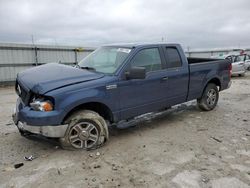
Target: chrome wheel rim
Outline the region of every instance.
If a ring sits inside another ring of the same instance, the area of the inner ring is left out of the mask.
[[[99,137],[99,133],[95,125],[89,122],[80,122],[72,127],[69,133],[69,140],[72,146],[79,149],[87,149],[93,147],[97,142]]]
[[[209,106],[213,106],[214,105],[216,101],[217,95],[216,91],[214,89],[210,89],[207,93],[207,103]]]

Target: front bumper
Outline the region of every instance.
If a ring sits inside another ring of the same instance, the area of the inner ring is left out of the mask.
[[[23,106],[22,102],[20,98],[18,98],[17,101],[16,107],[12,115],[13,120],[16,125],[21,132],[27,132],[35,134],[38,134],[46,137],[57,138],[64,137],[66,131],[68,127],[68,124],[55,124],[49,125],[50,119],[54,119],[58,117],[56,116],[52,116],[54,115],[50,113],[38,112],[32,111]]]
[[[68,127],[68,125],[67,124],[63,125],[51,126],[36,126],[28,125],[24,122],[18,121],[17,126],[19,130],[26,132],[32,133],[34,134],[38,134],[47,137],[55,138],[59,138],[64,137],[66,131]]]

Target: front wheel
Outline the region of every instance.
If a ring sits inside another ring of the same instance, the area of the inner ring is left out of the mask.
[[[63,149],[84,149],[86,150],[95,149],[101,146],[107,141],[109,136],[108,133],[108,128],[107,124],[103,118],[100,115],[93,111],[87,110],[83,110],[75,113],[68,118],[65,122],[69,124],[69,125],[66,132],[64,137],[59,139],[59,140]]]
[[[217,104],[219,97],[219,93],[218,89],[216,85],[212,83],[209,83],[206,87],[203,93],[201,98],[197,99],[198,106],[201,110],[208,111],[213,110]]]

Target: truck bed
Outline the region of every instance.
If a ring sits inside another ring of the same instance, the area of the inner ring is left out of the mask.
[[[222,59],[218,59],[206,58],[200,58],[192,57],[188,57],[187,60],[188,60],[188,64],[200,63],[204,63],[214,61],[218,61]]]
[[[203,90],[199,88],[204,88],[204,85],[210,77],[210,75],[217,75],[218,78],[222,78],[220,79],[224,81],[220,84],[222,84],[220,88],[221,90],[225,89],[226,86],[228,82],[228,74],[229,68],[228,64],[231,63],[227,60],[221,59],[200,58],[187,58],[189,66],[189,73],[190,77],[189,84],[189,91],[188,100],[190,100],[198,98],[202,95]]]

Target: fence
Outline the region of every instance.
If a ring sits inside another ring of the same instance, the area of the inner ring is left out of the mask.
[[[204,58],[217,57],[230,54],[238,55],[243,50],[245,53],[250,54],[250,48],[240,49],[235,49],[229,48],[231,49],[227,48],[229,49],[215,49],[201,50],[197,50],[187,51],[185,52],[188,57],[199,57]]]
[[[55,62],[59,62],[65,64],[73,64],[78,62],[95,49],[93,48],[86,48],[67,46],[58,46],[40,45],[18,44],[8,44],[0,43],[0,83],[11,82],[15,80],[17,73],[31,67],[47,63]],[[232,53],[239,53],[242,49],[219,49],[217,50],[198,50],[186,51],[186,55],[189,57],[205,57],[203,58],[216,57]],[[244,50],[246,53],[250,53],[250,48]]]
[[[65,46],[53,46],[39,45],[17,44],[0,44],[0,83],[9,82],[14,81],[17,73],[31,67],[47,63],[55,62],[59,62],[65,64],[73,64],[78,62],[87,55],[95,49],[93,48],[81,48]]]

